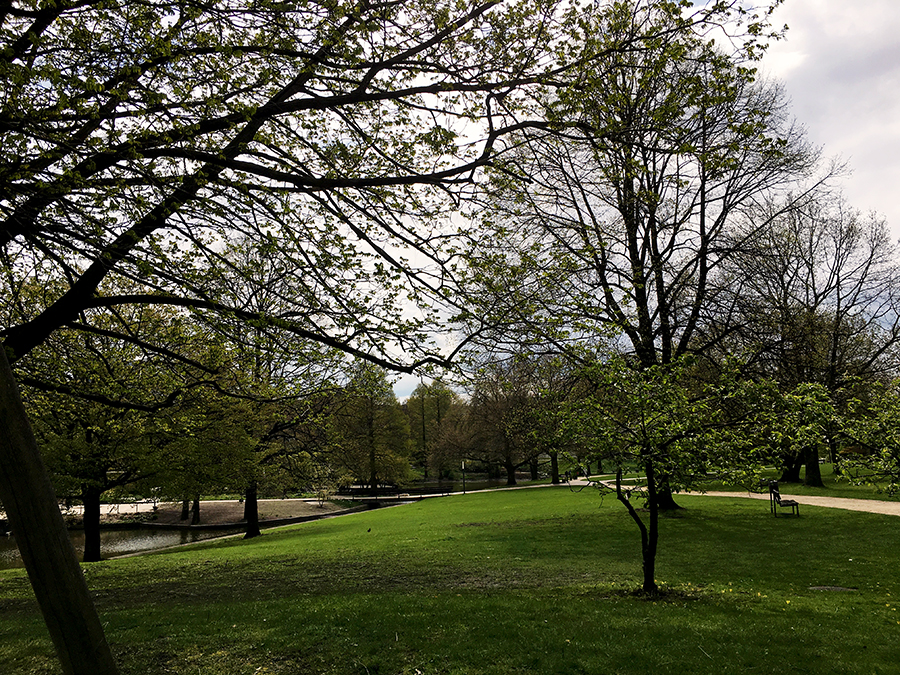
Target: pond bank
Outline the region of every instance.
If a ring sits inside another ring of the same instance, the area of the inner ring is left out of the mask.
[[[104,513],[101,524],[101,551],[104,559],[163,549],[229,535],[240,535],[244,530],[246,524],[240,521],[243,516],[243,504],[237,500],[201,502],[201,525],[189,525],[180,520],[181,505],[159,504],[155,512],[149,502],[142,511],[129,504],[127,513]],[[260,528],[263,529],[343,515],[372,508],[369,504],[348,507],[344,504],[329,503],[321,507],[314,501],[310,503],[303,500],[261,500],[260,505]],[[18,568],[23,566],[13,535],[0,536],[0,569]],[[80,558],[84,545],[83,528],[70,528],[70,537]],[[141,517],[153,517],[151,522]]]

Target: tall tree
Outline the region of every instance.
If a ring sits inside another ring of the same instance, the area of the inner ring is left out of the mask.
[[[452,408],[460,404],[460,397],[443,380],[437,379],[430,384],[420,383],[412,393],[405,404],[410,426],[410,432],[417,464],[421,466],[426,481],[429,477],[429,470],[433,469],[440,479],[451,467],[447,466],[441,453],[436,452],[445,431],[445,425],[452,413]]]
[[[332,415],[329,438],[333,461],[355,476],[358,483],[368,486],[372,496],[377,498],[379,485],[387,483],[403,483],[410,478],[410,457],[412,448],[408,420],[397,400],[384,370],[361,361],[352,370],[350,380],[339,397]]]
[[[148,306],[121,309],[113,322],[108,316],[90,317],[91,331],[78,330],[89,321],[85,312],[77,323],[60,330],[17,364],[25,390],[25,403],[31,415],[59,495],[81,500],[84,506],[85,562],[100,560],[100,505],[103,492],[135,484],[159,473],[165,436],[161,431],[164,413],[181,405],[182,396],[208,383],[216,367],[201,355],[209,350],[201,334],[188,320],[165,308]],[[191,344],[192,357],[174,358],[176,351]],[[124,343],[114,331],[124,326],[132,340]],[[7,317],[25,309],[6,306]]]
[[[885,221],[872,214],[865,215],[847,205],[840,194],[820,193],[775,219],[771,228],[742,239],[744,243],[723,271],[730,281],[719,319],[706,327],[717,332],[722,350],[741,351],[750,361],[749,368],[758,376],[775,378],[787,391],[802,383],[818,383],[831,393],[834,405],[846,411],[847,393],[862,384],[888,379],[897,372],[900,340],[900,260]],[[821,485],[817,448],[787,450],[783,480],[799,482],[801,466],[806,465],[806,483]],[[826,433],[833,458],[837,456],[838,429]],[[763,219],[779,208],[767,203]]]
[[[805,142],[801,131],[785,117],[786,103],[778,86],[755,80],[752,51],[723,52],[710,39],[674,30],[680,20],[674,7],[619,3],[611,27],[625,40],[647,32],[658,36],[648,49],[613,54],[591,63],[572,86],[546,100],[549,118],[575,124],[581,135],[534,130],[521,133],[521,151],[507,162],[487,198],[486,234],[472,243],[473,274],[483,282],[485,303],[521,327],[534,343],[548,345],[579,358],[586,344],[589,352],[611,340],[645,368],[673,363],[684,355],[710,350],[701,330],[720,292],[716,271],[738,248],[733,235],[749,209],[786,194],[779,211],[753,223],[754,232],[768,228],[778,215],[791,208],[804,192],[799,186],[817,165],[817,155]],[[663,506],[675,507],[664,471],[656,473],[660,488],[655,493]],[[508,179],[508,174],[524,176],[522,184]]]
[[[468,455],[488,464],[501,465],[506,475],[507,485],[517,485],[516,472],[537,457],[538,451],[526,425],[533,402],[534,384],[531,379],[531,367],[526,360],[512,357],[504,360],[494,360],[478,369],[472,379],[469,406],[469,421],[472,437]]]

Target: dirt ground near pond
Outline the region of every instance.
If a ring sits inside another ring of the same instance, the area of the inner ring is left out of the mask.
[[[261,521],[320,515],[346,510],[345,505],[328,502],[321,506],[317,502],[298,499],[286,499],[282,500],[259,500],[259,517]],[[204,525],[213,525],[239,523],[243,520],[244,503],[237,500],[218,500],[214,501],[200,501],[200,523]],[[156,517],[151,522],[163,524],[183,525],[188,523],[181,520],[182,507],[180,503],[159,503],[156,512]],[[120,513],[104,514],[103,519],[109,522],[135,516],[131,505],[120,508]]]

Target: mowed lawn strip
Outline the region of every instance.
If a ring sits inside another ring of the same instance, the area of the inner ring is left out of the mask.
[[[668,593],[651,600],[632,595],[640,580],[639,533],[619,503],[586,489],[545,488],[449,497],[271,531],[254,541],[230,540],[84,567],[123,674],[402,673],[854,673],[900,673],[900,540],[898,518],[805,506],[802,518],[772,518],[765,502],[683,495],[685,510],[663,520],[657,573]],[[49,641],[22,571],[0,572],[0,673],[58,673]]]

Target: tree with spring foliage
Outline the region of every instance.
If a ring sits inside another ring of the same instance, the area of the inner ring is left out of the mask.
[[[17,364],[24,389],[24,399],[59,497],[81,500],[84,507],[85,563],[100,560],[100,500],[108,490],[128,487],[155,477],[162,481],[165,451],[173,436],[165,431],[173,415],[187,417],[185,401],[210,382],[217,366],[208,358],[209,343],[188,318],[161,307],[139,306],[120,310],[114,322],[104,321],[104,317],[90,316],[92,330],[78,330],[78,324],[57,332]],[[133,340],[123,343],[113,331],[124,325]],[[190,345],[191,357],[174,358],[177,351]],[[207,412],[193,408],[194,423]],[[8,316],[25,308],[7,307]],[[32,297],[39,293],[38,289],[31,289]]]
[[[596,482],[601,490],[613,492],[637,526],[641,534],[642,592],[657,594],[657,558],[660,541],[659,473],[666,475],[666,486],[679,492],[701,488],[710,478],[749,490],[758,486],[762,470],[780,457],[785,447],[806,447],[821,441],[825,427],[836,422],[826,390],[819,385],[802,384],[790,392],[782,392],[773,380],[754,381],[744,378],[735,363],[717,373],[706,372],[690,359],[643,369],[638,362],[615,356],[587,365],[582,374],[593,385],[593,393],[573,400],[560,412],[560,424],[574,443],[593,449],[589,459],[601,459],[616,472],[615,482]],[[634,481],[623,481],[623,474],[633,472],[640,477]]]
[[[721,295],[721,315],[706,328],[710,337],[716,336],[717,352],[738,351],[747,355],[749,370],[759,377],[775,378],[787,392],[804,383],[822,385],[830,394],[834,406],[846,414],[851,391],[891,379],[900,365],[900,259],[886,222],[874,214],[864,214],[850,207],[842,196],[825,192],[811,197],[802,204],[776,218],[771,228],[745,239],[740,251],[724,266],[731,283]],[[821,487],[818,446],[785,450],[782,481],[799,482],[801,467],[806,466],[805,483]],[[826,430],[827,446],[837,473],[840,469],[840,428]],[[780,207],[768,204],[763,207],[769,214]]]
[[[409,421],[411,437],[414,449],[415,463],[422,468],[424,480],[428,480],[431,470],[438,475],[438,481],[457,465],[454,461],[452,465],[447,464],[446,458],[438,450],[446,429],[446,423],[451,415],[453,407],[461,405],[461,398],[443,380],[437,379],[429,384],[421,383],[417,386],[407,400],[405,405]]]
[[[410,459],[412,447],[408,420],[397,400],[384,370],[362,361],[352,369],[350,380],[336,399],[329,422],[329,437],[328,452],[332,462],[356,478],[357,483],[367,486],[372,496],[377,498],[379,486],[384,484],[399,485],[410,479]]]
[[[471,244],[472,275],[480,284],[485,311],[505,318],[509,339],[534,345],[536,351],[558,350],[578,362],[581,352],[611,341],[644,369],[673,363],[685,355],[709,352],[714,345],[706,339],[705,325],[717,314],[722,279],[717,270],[741,248],[734,235],[740,229],[747,237],[769,228],[779,214],[791,209],[810,188],[803,186],[817,166],[817,153],[806,143],[801,129],[785,116],[786,100],[777,85],[757,79],[753,66],[759,44],[727,52],[707,37],[678,31],[680,7],[625,1],[616,5],[608,30],[628,40],[648,32],[658,36],[646,49],[608,55],[590,63],[571,84],[544,99],[548,117],[566,129],[562,134],[540,129],[522,131],[518,152],[509,154],[485,194],[484,229]],[[659,484],[654,496],[663,508],[676,508],[665,471],[654,472]],[[777,196],[785,197],[779,210],[747,225],[746,214]]]

